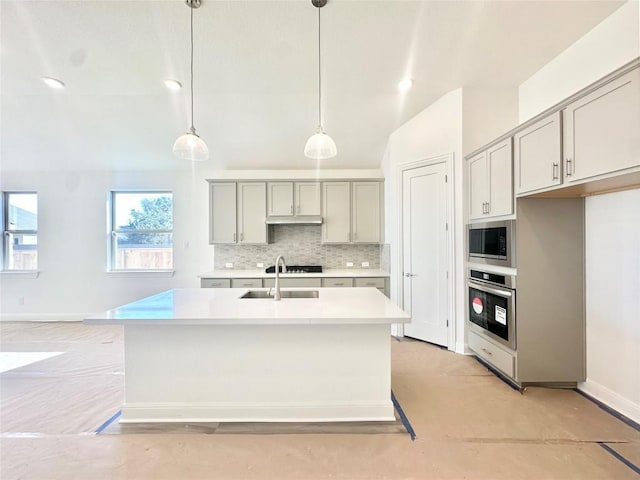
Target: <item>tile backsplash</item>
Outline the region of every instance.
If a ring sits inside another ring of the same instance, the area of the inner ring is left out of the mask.
[[[214,249],[214,269],[225,269],[225,263],[233,263],[233,269],[257,269],[256,263],[263,263],[265,267],[272,265],[278,255],[283,255],[287,265],[321,265],[325,268],[344,269],[347,262],[353,262],[353,268],[361,268],[361,262],[369,262],[369,268],[377,269],[381,267],[381,252],[384,252],[384,245],[351,244],[339,245],[326,245],[321,243],[321,226],[317,225],[270,225],[271,244],[265,245],[216,245]]]

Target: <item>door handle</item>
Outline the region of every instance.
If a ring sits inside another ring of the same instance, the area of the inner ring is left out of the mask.
[[[407,272],[404,272],[403,275],[408,278],[418,276],[415,274]]]

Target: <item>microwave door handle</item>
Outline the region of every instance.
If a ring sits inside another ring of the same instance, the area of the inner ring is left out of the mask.
[[[511,291],[498,289],[474,282],[469,281],[468,284],[479,290],[509,298],[513,295]]]

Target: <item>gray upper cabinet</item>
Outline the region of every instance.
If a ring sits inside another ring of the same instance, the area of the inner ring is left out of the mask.
[[[515,174],[514,179],[516,195],[533,192],[558,185],[562,182],[561,117],[560,112],[555,112],[524,129],[514,134],[514,154]]]
[[[511,138],[507,138],[468,160],[469,192],[469,218],[473,220],[506,215],[511,215],[513,211],[512,156],[512,147]]]
[[[351,226],[350,182],[324,182],[322,196],[322,213],[323,217],[322,232],[322,243],[349,243],[351,239],[351,234],[350,230]]]
[[[321,215],[321,187],[319,182],[296,182],[294,185],[294,190],[295,194],[294,199],[294,213],[297,215],[308,216],[312,215],[314,216]]]
[[[211,244],[231,244],[236,243],[236,182],[221,182],[219,183],[210,183],[209,188],[210,193],[209,198],[210,203],[209,208],[210,212],[209,235]]]
[[[380,243],[382,236],[382,209],[381,202],[382,196],[381,192],[382,184],[379,182],[352,182],[352,242],[357,243]]]
[[[244,244],[267,244],[266,208],[266,182],[239,182],[237,186],[238,243]]]
[[[210,196],[209,200],[210,224],[210,244],[267,244],[266,207],[266,182],[211,182],[209,186]]]
[[[321,190],[319,182],[267,182],[268,202],[268,207],[267,211],[269,216],[319,216],[321,212],[320,194]]]
[[[564,174],[565,182],[576,182],[600,175],[615,172],[640,165],[640,69],[636,68],[570,104],[563,110],[563,123],[564,141],[563,145],[565,166]]]
[[[294,186],[293,182],[270,182],[267,184],[268,192],[268,216],[292,216],[294,213]]]

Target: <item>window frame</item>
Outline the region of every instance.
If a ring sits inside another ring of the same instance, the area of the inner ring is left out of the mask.
[[[38,233],[38,229],[29,229],[25,230],[13,229],[9,229],[9,208],[10,204],[9,199],[9,195],[23,195],[28,194],[36,196],[36,200],[38,204],[36,212],[36,224],[38,224],[39,210],[39,196],[37,191],[27,190],[23,191],[17,190],[2,191],[0,195],[0,209],[2,232],[2,237],[0,241],[0,271],[4,273],[18,273],[22,272],[29,273],[38,272],[38,266],[39,262],[38,255],[39,250]],[[10,245],[8,238],[13,235],[34,235],[36,238],[36,264],[35,268],[29,269],[21,269],[9,268],[9,260],[11,256],[9,251]]]
[[[173,225],[174,197],[172,190],[154,190],[136,189],[132,190],[126,189],[109,190],[108,206],[108,246],[107,271],[115,274],[140,273],[173,273],[174,247],[173,239],[174,231]],[[116,197],[118,194],[159,195],[167,195],[171,197],[172,229],[143,229],[139,230],[121,229],[116,228]],[[140,268],[118,268],[116,264],[117,259],[118,245],[117,239],[119,234],[171,234],[171,259],[172,267],[163,269],[155,268],[144,269]]]

